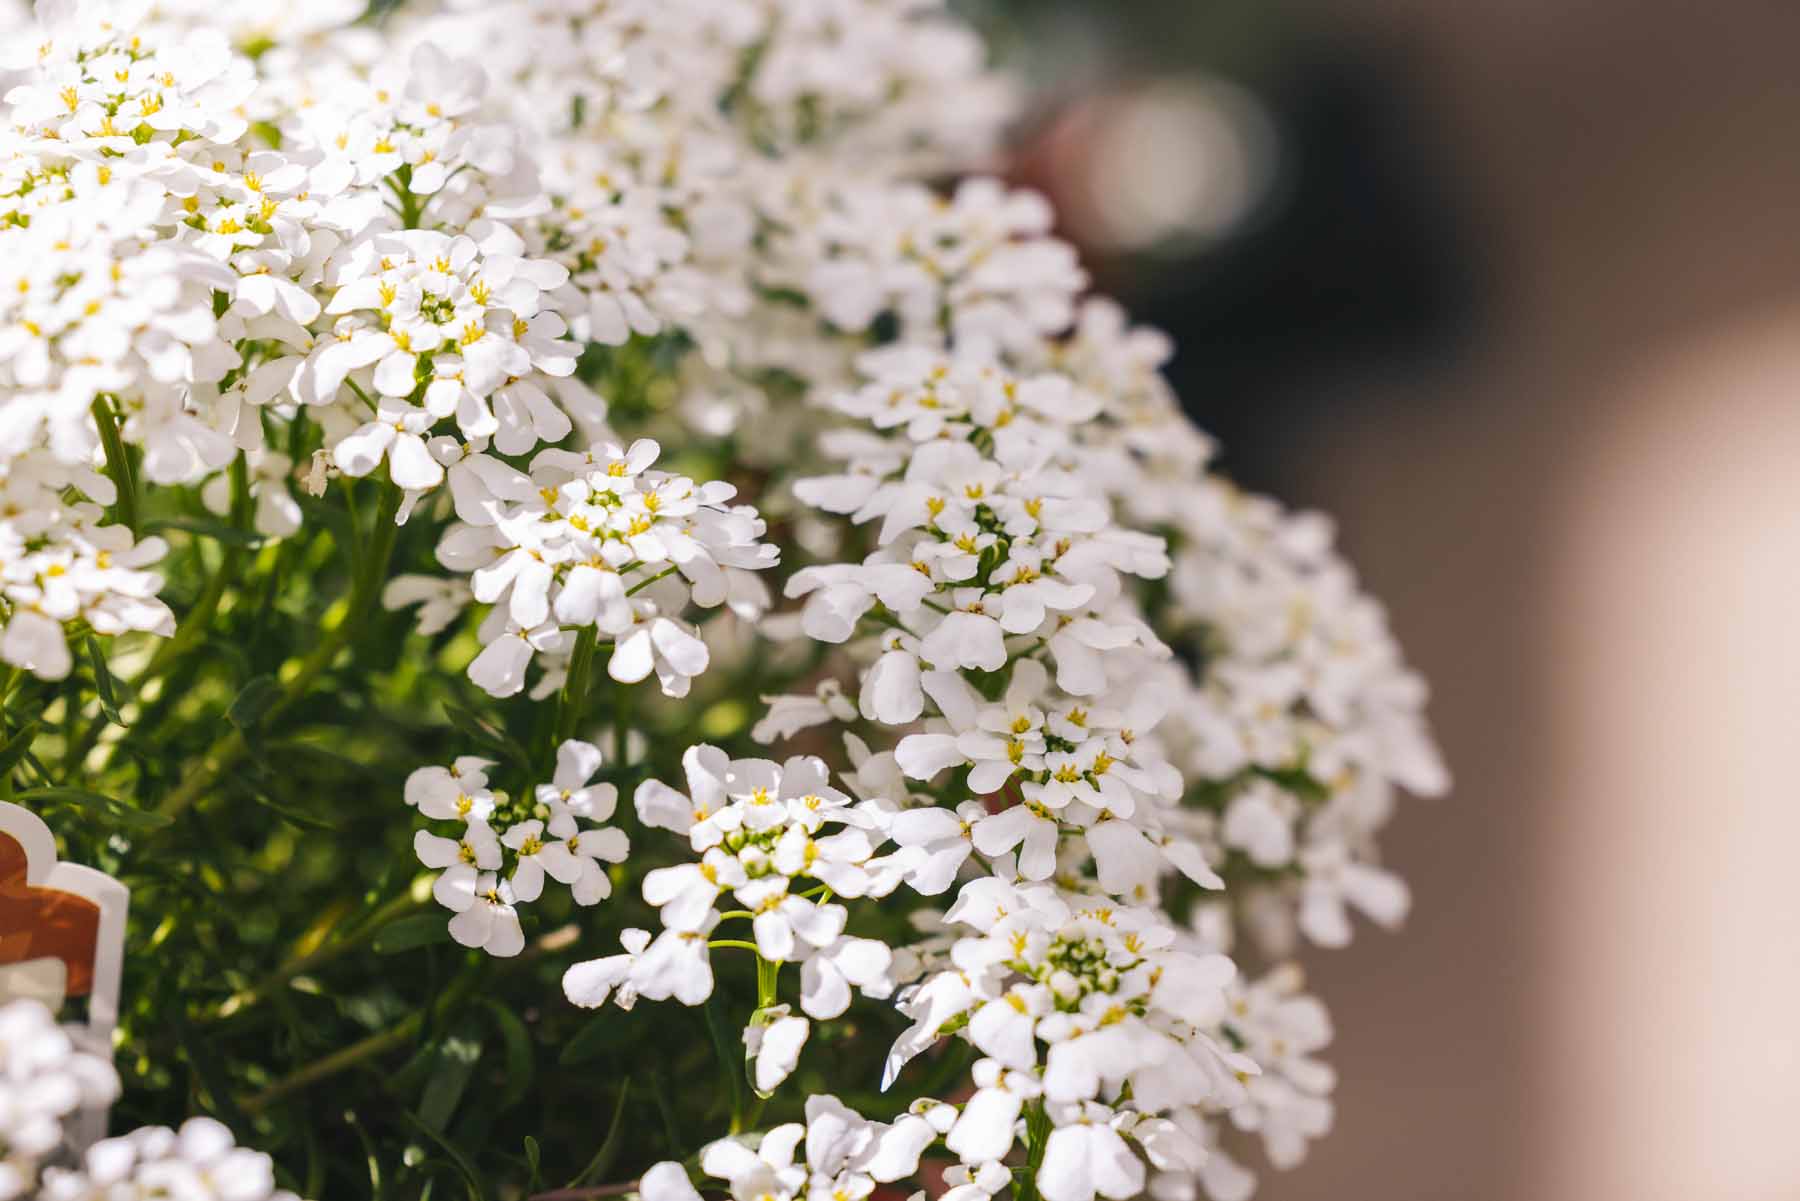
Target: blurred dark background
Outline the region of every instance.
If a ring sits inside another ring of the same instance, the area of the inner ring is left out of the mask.
[[[1406,806],[1386,840],[1390,860],[1415,886],[1415,914],[1399,936],[1364,929],[1350,951],[1312,956],[1308,969],[1338,1020],[1339,1125],[1300,1170],[1263,1182],[1273,1201],[1790,1201],[1800,1197],[1800,869],[1800,812],[1790,749],[1800,745],[1800,262],[1800,8],[1791,4],[1525,0],[1497,5],[1418,0],[980,0],[969,5],[1033,89],[1032,117],[1013,175],[1051,193],[1102,287],[1181,344],[1173,374],[1191,411],[1224,442],[1224,468],[1250,486],[1338,516],[1344,545],[1434,688],[1433,714],[1459,785],[1448,801]]]

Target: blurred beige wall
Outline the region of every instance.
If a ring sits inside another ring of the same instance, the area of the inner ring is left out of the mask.
[[[1340,1127],[1298,1174],[1269,1184],[1279,1201],[1793,1201],[1800,1185],[1800,809],[1793,752],[1800,739],[1800,357],[1800,7],[1553,1],[1490,5],[1338,0],[1336,35],[1405,46],[1419,69],[1416,111],[1460,179],[1495,304],[1472,347],[1435,371],[1378,366],[1316,385],[1342,401],[1342,419],[1321,422],[1298,464],[1313,498],[1341,516],[1347,546],[1437,692],[1434,712],[1459,783],[1450,800],[1405,809],[1387,846],[1417,892],[1413,921],[1398,938],[1365,930],[1349,953],[1316,957],[1314,977],[1339,1019]]]

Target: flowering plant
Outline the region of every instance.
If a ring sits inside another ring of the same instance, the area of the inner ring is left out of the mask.
[[[1250,1147],[1284,1168],[1332,1124],[1329,1020],[1291,959],[1299,941],[1344,945],[1354,910],[1392,926],[1408,900],[1375,851],[1398,789],[1434,795],[1448,783],[1422,719],[1424,690],[1317,518],[1233,489],[1159,373],[1171,347],[1095,296],[1042,199],[980,175],[1013,98],[973,32],[932,0],[443,0],[367,17],[360,0],[225,9],[186,0],[39,0],[35,17],[9,13],[0,145],[0,796],[46,816],[72,859],[104,867],[134,890],[116,1068],[64,1039],[34,1001],[0,1011],[0,1198],[525,1196],[848,1200],[921,1188],[959,1198],[1242,1200],[1255,1186]],[[57,1150],[66,1117],[118,1094],[114,1125],[155,1124],[71,1158]]]

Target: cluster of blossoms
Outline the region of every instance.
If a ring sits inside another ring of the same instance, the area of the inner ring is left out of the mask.
[[[0,1201],[31,1196],[44,1164],[60,1151],[65,1141],[64,1128],[84,1110],[109,1104],[118,1093],[118,1075],[105,1059],[78,1048],[68,1033],[57,1026],[48,1009],[38,1001],[16,1000],[0,1008]]]
[[[158,597],[163,578],[151,569],[167,549],[159,537],[134,540],[127,527],[106,523],[102,504],[70,498],[77,491],[103,502],[116,498],[111,481],[88,468],[74,468],[39,455],[14,459],[0,481],[0,611],[9,617],[0,636],[0,661],[54,679],[68,675],[73,661],[64,630],[77,621],[104,635],[143,630],[167,636],[174,631],[173,614]]]
[[[950,945],[944,966],[907,991],[900,1007],[914,1020],[889,1056],[889,1083],[907,1061],[953,1031],[983,1055],[974,1065],[975,1091],[946,1135],[946,1145],[975,1177],[1007,1157],[1024,1128],[1020,1120],[1026,1103],[1038,1103],[1053,1127],[1042,1149],[1039,1190],[1048,1201],[1090,1201],[1095,1194],[1123,1201],[1144,1191],[1146,1166],[1171,1172],[1194,1171],[1207,1160],[1201,1109],[1232,1110],[1246,1101],[1245,1084],[1260,1072],[1256,1060],[1234,1049],[1220,1028],[1235,967],[1227,957],[1178,949],[1175,932],[1155,909],[1116,905],[1104,895],[1072,895],[1047,884],[1015,885],[1002,875],[970,881],[945,916],[946,923],[973,931]]]
[[[700,861],[655,869],[643,877],[643,898],[658,909],[664,929],[652,942],[643,931],[626,931],[626,953],[575,965],[565,974],[564,991],[575,1004],[597,1008],[611,995],[627,1009],[640,997],[699,1005],[714,991],[710,951],[713,932],[726,917],[750,921],[754,948],[762,963],[801,965],[801,1010],[810,1018],[826,1021],[843,1015],[855,989],[875,999],[892,995],[892,951],[882,942],[845,933],[850,910],[828,898],[885,898],[902,881],[905,858],[879,854],[892,819],[892,807],[877,798],[858,803],[830,785],[825,763],[815,757],[799,756],[779,765],[765,760],[731,760],[715,747],[700,745],[683,755],[689,792],[685,795],[654,779],[641,784],[634,799],[640,824],[684,835]],[[755,1087],[765,1095],[792,1073],[810,1031],[808,1020],[767,998],[744,1031]],[[720,898],[729,892],[737,906],[721,913]]]
[[[609,897],[613,887],[606,865],[625,861],[630,843],[623,830],[598,824],[612,818],[618,798],[614,784],[590,782],[602,764],[601,752],[590,743],[570,739],[559,746],[552,780],[517,798],[486,786],[491,761],[471,756],[459,757],[452,765],[424,767],[413,772],[406,782],[405,801],[429,821],[462,825],[455,838],[420,829],[414,839],[415,854],[426,867],[445,870],[433,881],[433,898],[455,914],[448,927],[458,942],[504,958],[518,954],[526,945],[517,907],[540,899],[547,877],[568,887],[575,902],[586,907]]]
[[[1169,623],[1198,645],[1207,665],[1196,704],[1184,707],[1172,739],[1184,746],[1184,768],[1211,785],[1207,802],[1216,815],[1216,836],[1242,871],[1242,898],[1253,934],[1273,954],[1289,953],[1297,931],[1319,945],[1339,947],[1351,940],[1347,906],[1391,927],[1409,907],[1405,884],[1372,859],[1374,837],[1392,814],[1398,788],[1428,797],[1446,791],[1449,779],[1421,716],[1427,693],[1422,679],[1406,668],[1378,603],[1359,591],[1353,571],[1333,551],[1331,525],[1319,514],[1288,514],[1267,499],[1242,496],[1216,478],[1192,492],[1183,520],[1184,544],[1171,578]]]
[[[823,1197],[861,1198],[870,1195],[878,1185],[906,1179],[917,1171],[921,1154],[941,1135],[949,1106],[927,1107],[924,1113],[908,1113],[892,1123],[871,1122],[828,1095],[815,1095],[806,1100],[805,1122],[786,1123],[750,1139],[726,1138],[707,1145],[700,1157],[700,1172],[724,1183],[734,1198],[767,1198],[771,1201],[795,1201]],[[639,1194],[647,1201],[698,1201],[701,1195],[680,1164],[666,1161],[651,1168],[642,1178]]]
[[[804,1120],[712,1142],[698,1168],[742,1199],[856,1198],[918,1176],[930,1152],[956,1201],[983,1201],[1031,1170],[1046,1201],[1249,1196],[1245,1142],[1285,1168],[1331,1124],[1330,1022],[1285,959],[1297,939],[1341,946],[1354,909],[1391,925],[1408,906],[1376,843],[1399,791],[1441,793],[1448,782],[1423,721],[1424,689],[1318,519],[1243,496],[1224,481],[1160,372],[1171,347],[1096,297],[1042,197],[968,172],[999,143],[1010,90],[940,0],[454,0],[404,5],[375,33],[349,2],[220,15],[190,0],[56,0],[11,55],[0,145],[0,660],[50,680],[71,673],[71,637],[175,630],[153,567],[168,549],[138,517],[137,483],[193,487],[206,508],[274,539],[305,536],[311,497],[382,496],[356,574],[458,653],[485,695],[554,704],[527,738],[542,770],[469,755],[413,772],[403,791],[454,940],[503,958],[523,951],[548,876],[582,908],[634,893],[657,912],[658,932],[610,923],[623,951],[570,966],[563,991],[579,1007],[719,996],[715,952],[753,956],[759,996],[742,1029],[750,1085],[766,1097],[795,1074],[815,1029],[863,1003],[896,1006],[912,1024],[888,1056],[887,1087],[920,1055],[967,1070],[888,1123],[813,1095]],[[199,1127],[115,1142],[57,1197],[125,1196],[128,1180],[246,1156]],[[741,711],[779,657],[812,665],[802,692],[770,697],[751,739],[845,747],[844,758],[734,759],[699,716]],[[633,730],[626,689],[649,678],[698,716],[672,746]],[[396,523],[428,525],[441,572],[387,574]],[[662,1163],[641,1179],[647,1201],[694,1201],[686,1169]],[[588,734],[606,692],[620,752],[606,770]],[[685,794],[635,766],[684,754]],[[783,558],[792,611],[774,615],[766,575]],[[679,838],[626,838],[629,820]],[[600,653],[616,692],[590,679]]]
[[[139,572],[165,549],[124,522],[101,528],[96,510],[47,498],[71,490],[103,506],[119,499],[97,460],[164,486],[204,482],[214,511],[230,508],[230,483],[220,472],[243,452],[254,456],[255,528],[278,537],[300,528],[289,487],[292,457],[268,446],[277,430],[291,446],[318,439],[304,472],[309,491],[379,471],[402,493],[397,521],[449,482],[462,521],[490,528],[490,541],[451,531],[444,556],[457,572],[486,567],[474,591],[484,602],[510,591],[510,618],[494,620],[488,642],[502,643],[476,677],[497,696],[518,690],[531,651],[558,648],[542,590],[508,586],[480,554],[495,544],[542,555],[550,533],[510,503],[563,492],[559,576],[587,564],[616,576],[673,564],[692,580],[691,594],[668,589],[623,606],[591,584],[569,590],[573,607],[619,641],[614,674],[641,680],[654,666],[672,695],[707,665],[705,647],[677,623],[688,600],[758,613],[761,594],[734,574],[774,561],[752,510],[723,507],[734,489],[652,473],[635,449],[628,473],[580,487],[606,461],[564,453],[534,460],[530,477],[501,460],[564,441],[576,427],[603,436],[606,404],[573,377],[597,288],[574,281],[536,221],[552,210],[521,130],[489,113],[484,69],[421,40],[401,68],[363,74],[352,55],[305,66],[276,54],[283,71],[264,80],[216,28],[183,28],[203,14],[149,13],[147,3],[45,4],[38,39],[19,39],[23,80],[8,92],[0,165],[0,486],[20,494],[0,518],[6,585],[5,660],[50,679],[68,674],[71,656],[54,644],[80,618],[97,632],[172,631],[156,577]]]
[[[119,1094],[118,1073],[104,1057],[79,1050],[41,1002],[21,999],[0,1007],[0,1130],[0,1199],[36,1201],[148,1201],[153,1198],[181,1198],[185,1201],[299,1201],[293,1193],[277,1189],[272,1162],[268,1155],[236,1146],[229,1129],[211,1118],[192,1118],[178,1130],[144,1126],[122,1137],[103,1139],[87,1149],[77,1169],[56,1165],[68,1140],[63,1129],[84,1110],[99,1110]]]
[[[478,633],[485,649],[470,665],[469,677],[492,696],[506,697],[523,690],[528,665],[542,651],[559,665],[544,675],[534,695],[546,694],[563,684],[576,630],[594,630],[611,644],[607,673],[620,683],[637,683],[655,672],[665,696],[682,697],[710,662],[708,646],[680,617],[690,605],[713,609],[723,604],[750,620],[766,610],[769,594],[753,573],[775,564],[777,548],[759,541],[766,526],[751,506],[728,506],[736,488],[725,482],[698,485],[686,477],[651,469],[661,450],[653,440],[639,439],[628,448],[598,443],[585,452],[547,449],[534,456],[527,475],[472,444],[441,436],[427,449],[449,463],[449,484],[459,520],[447,527],[437,549],[440,564],[470,575],[468,591],[446,595],[422,579],[401,577],[390,586],[390,604],[436,599],[421,620],[442,626],[467,599],[495,605]]]

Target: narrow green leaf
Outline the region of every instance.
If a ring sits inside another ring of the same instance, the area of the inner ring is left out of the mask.
[[[507,1006],[485,998],[482,1003],[493,1017],[501,1035],[506,1058],[505,1064],[506,1082],[496,1106],[496,1110],[503,1111],[518,1103],[528,1092],[533,1079],[535,1064],[530,1035],[522,1020]]]
[[[66,787],[43,787],[22,791],[16,795],[15,800],[51,804],[66,804],[98,812],[123,826],[145,830],[164,827],[172,823],[173,819],[164,815],[139,809],[102,794]]]
[[[373,1141],[353,1110],[346,1110],[343,1115],[345,1123],[352,1129],[363,1147],[370,1183],[372,1201],[386,1201],[387,1189],[381,1166],[381,1162]]]
[[[23,761],[39,728],[39,723],[34,721],[27,724],[2,745],[0,745],[0,778],[5,777]]]
[[[241,1128],[248,1125],[248,1120],[236,1103],[224,1066],[214,1044],[204,1037],[197,1037],[186,1015],[185,1006],[177,1004],[168,1007],[169,1021],[188,1062],[209,1100],[212,1112],[231,1125]]]
[[[631,1083],[630,1077],[623,1078],[608,1132],[594,1156],[578,1176],[569,1183],[568,1188],[575,1189],[604,1176],[616,1157],[624,1125],[623,1117]]]
[[[84,641],[94,676],[97,694],[103,715],[113,724],[122,727],[128,726],[120,715],[115,684],[98,641],[92,634]]]
[[[272,675],[259,675],[249,680],[239,691],[227,711],[227,718],[234,725],[247,734],[253,731],[279,698],[281,689]]]
[[[443,707],[447,720],[460,733],[505,758],[510,758],[524,766],[530,766],[531,760],[528,752],[497,723],[453,702],[445,701]]]
[[[559,1057],[559,1065],[568,1066],[591,1061],[631,1037],[631,1023],[622,1019],[620,1013],[604,1011],[594,1017],[566,1043]]]
[[[541,1150],[536,1138],[527,1134],[524,1138],[524,1152],[530,1173],[526,1192],[531,1193],[539,1192],[542,1183],[541,1162]]]
[[[466,1090],[471,1076],[482,1052],[482,1043],[462,1032],[465,1027],[459,1028],[459,1033],[448,1036],[438,1046],[435,1065],[422,1090],[418,1117],[435,1130],[442,1131],[447,1128]]]
[[[256,548],[265,541],[264,536],[251,530],[242,529],[221,521],[187,516],[176,516],[156,519],[146,524],[145,532],[162,532],[168,530],[178,530],[198,536],[210,538],[223,544],[246,548]]]
[[[426,913],[399,919],[382,928],[372,940],[372,949],[378,954],[394,954],[425,946],[449,941],[447,919],[440,913]]]
[[[444,1151],[465,1183],[471,1201],[486,1201],[486,1195],[478,1174],[464,1153],[414,1114],[408,1111],[401,1110],[402,1117],[421,1134]]]
[[[727,1026],[722,994],[716,989],[703,1007],[706,1025],[731,1099],[731,1113],[735,1117],[744,1113],[747,1101],[744,1095],[748,1086],[748,1080],[744,1069],[743,1040],[734,1036]]]
[[[340,832],[343,826],[304,812],[275,798],[263,781],[245,777],[235,781],[242,785],[242,791],[252,802],[274,813],[285,821],[302,829],[331,833]]]

